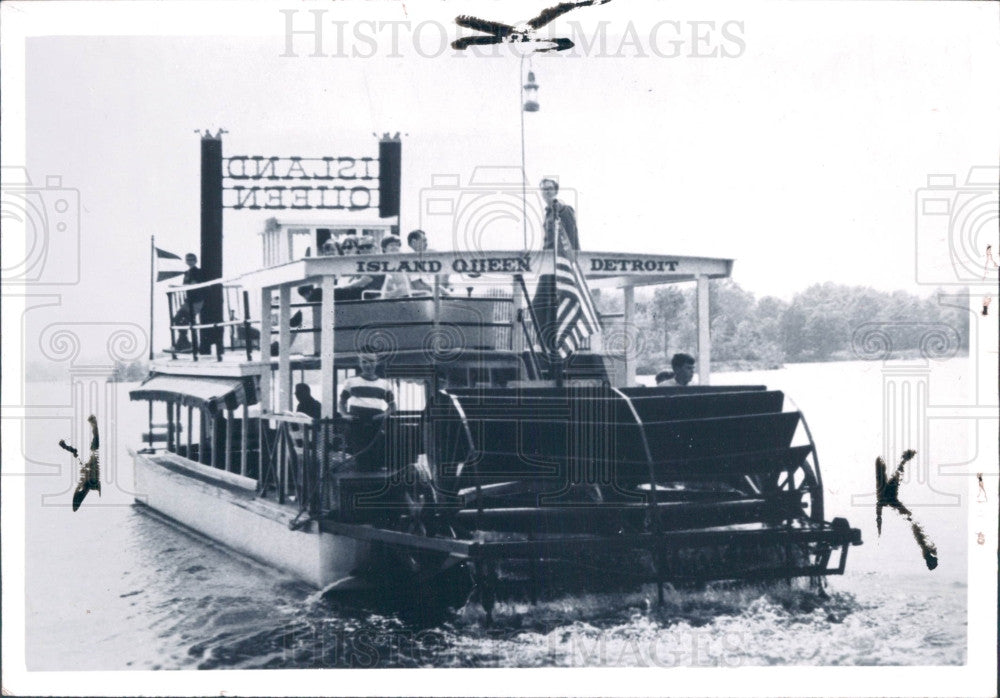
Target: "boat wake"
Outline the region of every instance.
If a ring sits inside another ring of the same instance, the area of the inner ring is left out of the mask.
[[[933,598],[878,592],[866,598],[861,589],[820,595],[815,589],[778,584],[686,590],[666,589],[663,605],[657,605],[655,588],[651,585],[629,594],[573,594],[532,604],[526,601],[499,601],[489,626],[478,603],[415,613],[410,599],[401,605],[394,599],[312,593],[286,621],[266,629],[247,615],[218,615],[212,625],[217,633],[189,648],[188,655],[197,668],[289,668],[631,666],[702,666],[963,663],[965,656],[963,623],[942,623],[941,609],[947,605],[945,595]],[[898,620],[903,614],[911,624],[905,634]]]

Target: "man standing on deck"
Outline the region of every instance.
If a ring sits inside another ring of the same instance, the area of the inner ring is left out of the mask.
[[[546,203],[543,251],[556,250],[562,255],[573,256],[580,249],[574,209],[556,199],[559,189],[558,183],[551,179],[543,179],[540,184],[541,193]],[[556,355],[555,337],[557,308],[556,279],[554,273],[541,275],[532,305],[537,323],[537,329],[543,349],[551,357]],[[551,259],[551,254],[543,254],[542,268],[546,268],[555,261]]]
[[[195,324],[202,310],[207,294],[207,288],[196,288],[186,292],[184,302],[177,311],[172,319],[172,324]],[[185,256],[185,261],[189,268],[185,271],[182,281],[183,285],[203,283],[206,279],[203,272],[197,265],[197,255],[188,252]],[[191,348],[191,342],[188,338],[187,331],[182,329],[174,345],[175,349],[186,350]]]
[[[347,379],[343,384],[338,404],[339,412],[350,420],[347,436],[348,450],[356,457],[359,471],[370,471],[380,469],[384,461],[384,439],[378,438],[387,417],[395,408],[394,397],[390,383],[377,375],[378,360],[374,354],[359,354],[360,373]]]

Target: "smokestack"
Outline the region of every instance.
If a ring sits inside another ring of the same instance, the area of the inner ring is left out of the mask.
[[[201,232],[199,265],[207,280],[220,279],[223,274],[223,209],[222,152],[221,129],[214,137],[206,130],[202,136],[201,145]],[[202,311],[202,323],[223,322],[223,297],[221,285],[208,289]],[[211,353],[211,344],[216,343],[221,356],[222,329],[202,331],[199,351],[203,354]]]
[[[399,216],[400,210],[401,176],[401,141],[398,133],[392,138],[386,132],[379,143],[379,217],[384,218]]]

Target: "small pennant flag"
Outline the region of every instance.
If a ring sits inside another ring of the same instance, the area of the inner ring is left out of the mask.
[[[185,271],[162,271],[158,272],[156,278],[157,282],[159,282],[172,278],[184,275]]]
[[[155,252],[157,257],[161,259],[170,259],[183,260],[180,256],[157,247],[155,247]]]

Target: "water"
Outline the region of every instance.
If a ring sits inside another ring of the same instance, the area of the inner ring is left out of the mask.
[[[131,460],[125,449],[145,427],[145,403],[128,403],[129,385],[111,386],[118,420],[102,434],[107,483],[102,498],[92,492],[76,514],[68,506],[76,475],[55,442],[80,431],[68,422],[29,422],[25,448],[29,462],[27,530],[26,656],[30,670],[111,669],[358,667],[713,666],[767,665],[962,664],[966,657],[968,515],[965,478],[913,475],[900,492],[937,546],[941,564],[928,572],[906,523],[894,512],[887,512],[881,540],[875,534],[873,505],[860,497],[873,491],[873,464],[882,447],[881,363],[794,364],[778,371],[716,375],[715,383],[762,383],[785,390],[803,410],[818,444],[825,488],[827,518],[843,516],[863,531],[864,545],[850,550],[846,576],[830,578],[828,600],[797,586],[714,588],[698,591],[668,589],[664,606],[657,606],[652,585],[628,594],[582,594],[539,603],[500,602],[493,627],[486,628],[477,605],[427,615],[362,598],[330,600],[282,573],[237,556],[130,505]],[[974,438],[962,420],[943,420],[929,431],[929,463],[962,463],[974,457]],[[962,404],[964,360],[933,365],[931,403]],[[30,404],[68,404],[69,386],[65,382],[28,384]]]

